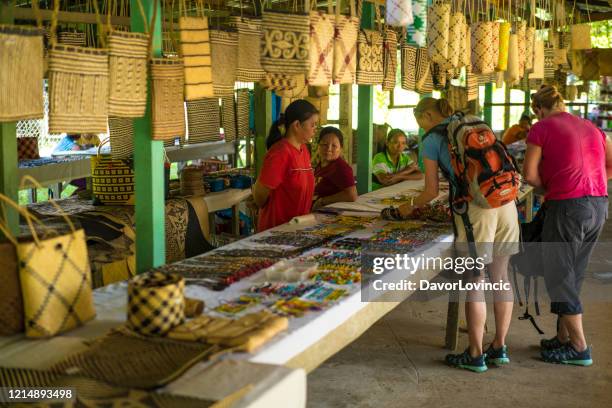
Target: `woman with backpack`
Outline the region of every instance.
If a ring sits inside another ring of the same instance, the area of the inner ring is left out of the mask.
[[[495,180],[498,186],[503,186],[505,192],[497,191],[492,196],[506,196],[509,200],[489,204],[482,194],[470,190],[471,198],[463,201],[464,216],[460,216],[454,210],[455,241],[470,249],[466,256],[481,257],[490,275],[491,282],[503,282],[509,284],[507,272],[509,257],[518,251],[519,229],[517,209],[514,201],[518,188],[518,176],[505,151],[487,125],[478,118],[454,112],[447,99],[422,98],[414,111],[417,124],[427,132],[423,137],[423,158],[425,170],[425,187],[423,192],[409,203],[396,208],[383,209],[383,217],[387,219],[405,219],[417,208],[422,207],[436,198],[439,193],[438,168],[450,183],[450,192],[454,200],[465,198],[469,188],[464,179],[460,180],[453,166],[450,141],[456,134],[458,139],[475,135],[477,140],[490,141],[493,150],[503,165]],[[483,292],[475,290],[468,292],[465,309],[469,338],[469,346],[463,353],[447,355],[445,360],[449,365],[477,372],[487,371],[487,363],[504,364],[509,362],[505,340],[512,315],[513,295],[511,290],[496,292],[494,309],[496,326],[495,338],[487,350],[483,351],[483,340],[486,317],[486,306]],[[483,280],[482,271],[471,271],[465,278],[475,281]],[[466,152],[470,146],[461,146]]]
[[[527,149],[523,168],[526,181],[531,185],[545,188],[546,209],[542,234],[545,283],[551,300],[551,313],[558,315],[558,331],[556,337],[541,341],[541,353],[543,361],[587,366],[592,364],[591,348],[587,346],[583,330],[582,319],[583,311],[579,296],[587,264],[608,214],[607,180],[612,178],[612,143],[601,130],[588,121],[565,112],[563,97],[554,86],[544,86],[532,96],[531,106],[539,121],[531,128],[527,140]]]

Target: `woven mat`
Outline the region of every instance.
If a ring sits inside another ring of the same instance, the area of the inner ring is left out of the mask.
[[[131,388],[152,389],[165,385],[177,378],[194,364],[207,358],[219,351],[218,347],[209,345],[171,341],[166,339],[140,338],[126,335],[118,332],[114,332],[92,343],[89,350],[71,356],[54,366],[51,370],[70,375],[80,375],[103,381],[109,384]]]

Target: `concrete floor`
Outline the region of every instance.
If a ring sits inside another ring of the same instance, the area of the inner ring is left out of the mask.
[[[518,321],[524,310],[516,303],[507,342],[512,364],[500,368],[492,367],[485,373],[478,374],[445,366],[442,359],[448,351],[444,349],[446,303],[439,300],[426,302],[406,301],[378,322],[353,343],[308,375],[308,408],[365,407],[381,408],[430,407],[612,407],[612,302],[594,301],[585,304],[584,324],[587,340],[593,347],[594,366],[589,367],[563,366],[544,363],[539,358],[539,340],[544,337],[549,338],[555,333],[556,318],[549,313],[547,304],[542,304],[542,315],[536,319],[546,335],[540,336],[528,321]],[[594,291],[612,293],[612,279],[601,280],[605,273],[612,271],[612,251],[603,251],[592,258],[583,292]],[[600,241],[612,243],[612,220],[608,220]],[[485,343],[492,340],[494,325],[491,306],[487,320],[489,332],[485,337]],[[460,347],[462,351],[467,345],[467,333],[460,333]],[[548,299],[542,287],[540,294],[541,301]]]

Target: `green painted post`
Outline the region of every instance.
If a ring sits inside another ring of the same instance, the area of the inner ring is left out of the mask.
[[[357,156],[358,161],[357,166],[357,189],[359,194],[363,194],[371,191],[372,182],[371,179],[372,148],[373,130],[373,106],[374,90],[372,86],[366,85],[358,85],[358,103]],[[361,22],[361,28],[365,29],[369,29],[373,27],[374,19],[374,4],[367,2],[363,2],[363,8]]]
[[[0,192],[12,200],[18,203],[18,170],[17,149],[16,126],[16,122],[9,122],[7,123],[0,123]],[[0,23],[5,24],[12,24],[14,20],[13,8],[15,4],[15,0],[0,0]],[[19,217],[16,211],[10,207],[6,206],[6,222],[9,229],[13,235],[18,234],[19,226]],[[2,234],[0,231],[0,238]]]
[[[255,128],[255,162],[256,176],[258,175],[263,164],[263,160],[267,150],[265,142],[270,128],[272,125],[272,93],[266,90],[257,83],[254,90]]]
[[[165,210],[164,187],[164,166],[163,141],[151,141],[151,85],[149,81],[149,87],[146,116],[134,120],[134,142],[135,152],[134,156],[136,193],[135,202],[136,232],[137,236],[136,245],[136,272],[141,273],[165,263]],[[158,2],[144,2],[146,18],[151,19],[154,13],[154,7],[157,7],[156,20],[154,25],[152,49],[155,57],[161,56],[161,8]],[[138,10],[138,0],[130,0],[132,32],[144,32],[144,22]]]
[[[493,83],[486,83],[485,86],[484,110],[484,120],[489,126],[493,127],[492,120],[492,113],[493,109],[492,105],[493,93]]]
[[[531,113],[530,111],[531,101],[531,92],[528,90],[524,92],[524,113],[528,115],[532,114]]]

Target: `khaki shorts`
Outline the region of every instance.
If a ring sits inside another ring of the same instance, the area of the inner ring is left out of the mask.
[[[471,225],[472,224],[477,255],[483,258],[483,263],[488,264],[492,262],[493,257],[504,256],[509,256],[519,252],[519,247],[520,229],[517,210],[515,203],[511,202],[501,207],[492,209],[485,209],[471,203],[468,208],[468,214]],[[467,245],[467,239],[465,230],[461,216],[455,215],[455,221],[457,229],[457,236],[455,240],[457,250],[459,254],[465,256],[469,254],[469,249]]]

